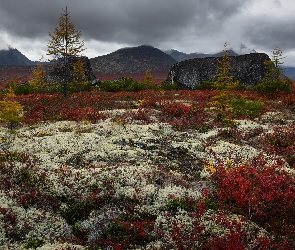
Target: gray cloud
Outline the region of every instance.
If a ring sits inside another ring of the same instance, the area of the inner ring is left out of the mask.
[[[14,35],[28,37],[42,36],[47,33],[54,24],[57,24],[59,15],[63,8],[67,5],[76,26],[82,30],[85,37],[96,39],[100,39],[105,41],[122,39],[122,42],[137,42],[147,39],[151,40],[169,36],[174,33],[193,25],[199,26],[201,29],[205,26],[218,26],[226,18],[236,11],[244,1],[225,1],[209,0],[187,0],[183,1],[175,0],[151,0],[147,1],[129,0],[96,1],[92,0],[86,1],[79,1],[75,0],[70,2],[57,0],[46,1],[34,0],[19,1],[17,6],[14,1],[9,0],[5,0],[1,3],[0,18],[3,27]]]
[[[123,45],[135,46],[143,44],[147,44],[164,49],[174,48],[187,52],[216,52],[222,50],[224,42],[237,45],[244,42],[250,48],[269,52],[274,46],[278,46],[287,51],[293,51],[294,31],[294,10],[292,0],[222,0],[115,0],[25,0],[1,0],[0,13],[0,48],[5,47],[7,43],[15,47],[19,46],[36,58],[38,53],[33,51],[32,45],[36,46],[36,51],[46,53],[46,46],[49,39],[48,32],[53,32],[58,23],[58,19],[64,7],[68,6],[72,22],[78,30],[81,30],[87,48],[89,44],[92,57],[108,52]],[[270,9],[265,10],[266,2]],[[288,8],[284,7],[288,4]]]
[[[290,18],[281,20],[272,19],[271,17],[264,16],[257,19],[252,20],[247,29],[245,36],[250,37],[250,41],[254,44],[256,44],[259,46],[265,46],[267,43],[269,47],[274,47],[279,46],[282,50],[287,50],[294,47],[295,43],[294,44],[295,38],[295,26],[291,24],[295,22],[295,17]]]

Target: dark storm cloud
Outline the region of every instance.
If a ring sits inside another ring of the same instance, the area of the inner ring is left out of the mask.
[[[70,13],[71,21],[82,34],[86,46],[91,53],[87,55],[93,57],[103,53],[109,53],[123,46],[137,46],[143,44],[148,44],[163,49],[176,49],[186,52],[197,52],[212,53],[221,51],[225,42],[237,47],[242,43],[253,49],[264,52],[270,52],[273,47],[278,46],[286,51],[295,52],[293,43],[294,39],[295,7],[292,0],[180,0],[72,0],[1,0],[0,9],[0,50],[8,44],[23,50],[27,56],[34,54],[35,60],[40,57],[40,51],[45,55],[49,38],[48,33],[53,31],[58,25],[58,19],[66,5]]]
[[[0,11],[0,29],[7,32],[13,36],[33,38],[31,37],[42,36],[48,33],[48,29],[54,27],[53,24],[56,23],[57,19],[59,15],[57,12],[56,6],[52,5],[52,1],[43,1],[29,0],[27,1],[1,0]],[[62,6],[60,3],[56,5]]]
[[[58,18],[63,8],[67,5],[71,15],[71,19],[77,28],[81,30],[84,37],[105,41],[119,41],[125,43],[151,43],[172,37],[175,37],[178,32],[184,31],[195,25],[196,33],[199,27],[201,31],[216,29],[221,25],[223,20],[229,17],[239,9],[245,2],[244,0],[227,1],[213,0],[186,0],[182,1],[176,0],[151,0],[147,1],[133,0],[111,0],[100,1],[90,0],[86,1],[44,0],[28,0],[22,1],[6,0],[1,0],[0,14],[1,28],[14,35],[21,37],[29,37],[44,36],[56,26],[58,22]]]

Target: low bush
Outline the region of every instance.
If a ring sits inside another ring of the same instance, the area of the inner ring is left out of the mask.
[[[148,83],[143,83],[134,81],[131,77],[125,77],[120,79],[112,81],[105,81],[98,85],[99,90],[104,91],[110,92],[129,91],[135,91],[135,92],[148,89],[157,89],[157,85]]]
[[[287,163],[288,163],[290,167],[295,168],[295,126],[293,126],[282,128],[278,126],[273,128],[273,132],[271,133],[264,133],[261,137],[260,144],[261,148],[262,146],[266,152],[282,156]]]
[[[246,117],[253,118],[257,117],[261,114],[264,104],[264,103],[258,100],[248,100],[244,98],[236,97],[238,98],[233,98],[231,101],[232,112],[236,115],[241,115]]]
[[[31,94],[36,92],[36,90],[34,86],[35,85],[33,85],[28,82],[26,82],[21,84],[15,85],[13,86],[14,92],[17,95],[24,95]]]
[[[214,87],[214,82],[212,81],[202,81],[200,85],[196,85],[195,89],[198,90],[212,90],[216,89]]]
[[[281,169],[282,161],[276,161],[271,167],[261,155],[246,165],[232,166],[220,165],[212,175],[218,187],[218,198],[220,208],[229,210],[235,213],[240,214],[253,221],[267,230],[267,231],[283,237],[287,237],[290,243],[294,244],[294,229],[295,221],[293,215],[295,208],[295,183],[294,176]]]
[[[202,82],[201,83],[201,84],[196,86],[195,89],[198,90],[217,90],[217,89],[213,81],[204,81]],[[241,83],[237,83],[235,87],[234,86],[234,90],[243,90],[245,89],[245,85]]]
[[[276,79],[264,81],[258,84],[254,87],[254,90],[257,90],[259,93],[264,94],[274,94],[278,92],[280,92],[291,93],[293,81],[292,80],[288,78],[288,79],[279,78],[277,79]]]
[[[163,81],[160,87],[161,90],[176,90],[177,88],[177,83],[170,84],[168,81]]]
[[[17,84],[7,84],[6,89],[2,91],[4,94],[7,93],[7,89],[11,87],[16,95],[25,95],[37,93],[52,93],[50,94],[57,93],[61,93],[63,89],[63,88],[62,84],[58,83],[47,83],[46,85],[40,86],[37,87],[29,82],[23,82],[25,83]],[[83,91],[89,91],[93,88],[91,83],[89,82],[84,82],[86,83],[79,84],[69,83],[68,86],[68,91],[70,94]]]

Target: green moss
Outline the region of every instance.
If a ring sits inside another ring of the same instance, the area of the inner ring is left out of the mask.
[[[30,248],[37,249],[39,247],[40,247],[46,243],[42,240],[35,239],[31,239],[25,243],[24,246],[25,249],[32,249]]]
[[[206,204],[206,205],[208,209],[216,210],[217,211],[219,207],[218,203],[208,198],[205,198],[201,200]]]
[[[212,126],[209,124],[202,124],[195,127],[195,128],[198,132],[202,133],[206,133],[207,132],[211,129],[212,129]]]
[[[65,211],[61,213],[62,217],[71,225],[74,226],[78,221],[82,221],[88,218],[88,217],[90,213],[95,207],[94,201],[88,200],[80,203],[74,201],[70,201],[68,205],[68,207]]]
[[[167,210],[171,211],[175,211],[179,209],[181,209],[188,210],[189,208],[187,204],[186,205],[186,200],[184,198],[178,199],[177,199],[174,198],[169,200],[167,206]]]
[[[24,163],[28,161],[28,156],[26,154],[19,152],[8,152],[4,154],[1,154],[0,157],[0,162],[8,162],[6,161],[19,162]]]
[[[252,118],[258,117],[261,113],[264,106],[264,103],[258,100],[248,100],[244,98],[233,98],[231,101],[232,112],[236,115],[243,115],[247,117]]]

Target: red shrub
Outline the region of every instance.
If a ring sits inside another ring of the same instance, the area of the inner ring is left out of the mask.
[[[223,236],[211,237],[206,244],[202,249],[215,250],[235,250],[256,249],[260,249],[287,250],[291,250],[287,242],[280,242],[280,244],[276,244],[271,238],[265,237],[260,236],[258,228],[249,228],[244,224],[250,222],[243,221],[242,219],[238,219],[230,220],[226,214],[220,214],[213,218],[216,223],[225,227],[229,231]]]
[[[183,117],[188,116],[191,111],[192,111],[192,107],[189,105],[181,103],[173,102],[175,103],[167,103],[162,106],[162,111],[163,115],[170,117]]]
[[[261,146],[263,146],[266,152],[273,153],[274,153],[283,157],[290,166],[291,167],[295,168],[295,126],[285,127],[279,127],[279,126],[273,128],[274,132],[272,133],[268,133],[262,136],[261,142]]]
[[[106,116],[104,114],[97,111],[95,111],[93,107],[86,107],[78,108],[72,109],[74,108],[68,108],[64,106],[63,107],[61,113],[61,119],[64,120],[71,120],[80,121],[86,119],[84,120],[89,120],[95,122],[101,119],[105,119]]]
[[[35,104],[32,109],[31,109],[25,113],[23,121],[24,123],[31,124],[36,123],[40,121],[45,120],[46,114],[46,109],[43,105],[39,104]]]
[[[145,124],[149,124],[152,123],[152,120],[149,115],[149,110],[147,109],[140,109],[137,111],[130,111],[126,112],[122,117],[121,115],[121,120],[125,121],[123,122],[131,123],[132,121],[133,120],[140,121]]]
[[[243,215],[269,230],[279,235],[286,235],[294,239],[295,235],[294,227],[295,223],[294,215],[295,209],[295,177],[281,169],[282,163],[278,161],[270,167],[262,157],[261,157],[246,165],[242,165],[229,169],[221,165],[217,168],[217,172],[212,175],[213,178],[219,189],[218,194],[218,198],[220,207]]]

